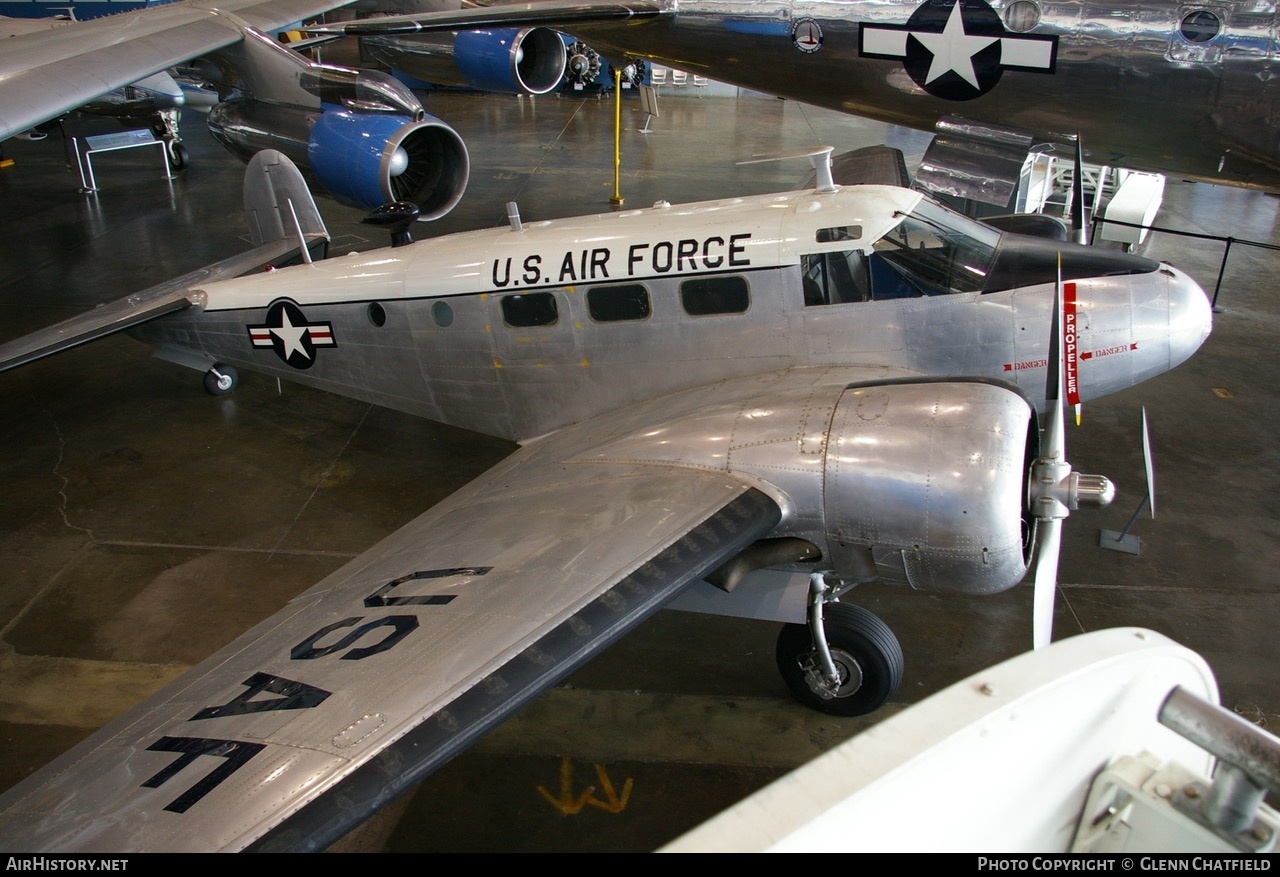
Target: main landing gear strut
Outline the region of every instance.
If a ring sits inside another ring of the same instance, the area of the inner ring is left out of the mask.
[[[896,691],[901,681],[904,664],[900,645],[889,627],[874,614],[858,606],[837,602],[839,594],[849,586],[828,583],[828,572],[811,573],[806,624],[786,624],[777,639],[776,657],[779,671],[794,697],[807,706],[825,713],[842,716],[857,716],[869,713],[883,705]]]

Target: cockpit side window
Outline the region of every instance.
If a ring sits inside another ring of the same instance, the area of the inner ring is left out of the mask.
[[[805,304],[808,306],[868,301],[870,297],[870,280],[866,258],[858,250],[847,250],[803,255],[801,261]]]

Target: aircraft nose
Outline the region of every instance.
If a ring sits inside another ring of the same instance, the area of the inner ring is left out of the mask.
[[[1169,310],[1170,330],[1169,345],[1170,367],[1175,367],[1185,361],[1198,350],[1209,336],[1212,328],[1212,310],[1209,298],[1199,284],[1179,269],[1166,265],[1161,267],[1171,275],[1169,283]]]

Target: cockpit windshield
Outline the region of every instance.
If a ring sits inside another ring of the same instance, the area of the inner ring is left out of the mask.
[[[830,246],[861,238],[861,228],[824,228],[816,231],[814,252],[801,257],[806,304],[815,305],[874,300],[883,300],[982,291],[1002,235],[998,230],[950,210],[925,197],[909,214],[900,214],[902,221],[873,243],[870,251]]]
[[[929,199],[924,199],[901,223],[872,245],[877,258],[872,258],[872,284],[876,299],[916,295],[933,295],[957,292],[976,292],[982,289],[1000,239],[1000,231],[942,207]],[[902,290],[898,295],[889,294],[892,278],[885,276],[883,291],[875,273],[877,262],[897,273],[900,282],[914,288]]]

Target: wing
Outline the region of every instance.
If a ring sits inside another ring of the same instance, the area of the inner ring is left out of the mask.
[[[351,0],[221,0],[215,3],[180,2],[11,37],[0,44],[0,141],[85,104],[113,90],[193,58],[242,40],[241,23],[263,30],[275,29],[344,5]]]
[[[323,848],[625,632],[685,587],[773,528],[782,515],[773,499],[730,475],[669,465],[604,462],[583,450],[617,435],[589,422],[533,443],[362,555],[171,685],[0,797],[0,847],[11,850],[310,850]]]
[[[493,27],[518,27],[531,26],[564,27],[595,22],[622,22],[676,13],[674,4],[645,0],[621,3],[605,2],[564,3],[559,0],[537,0],[529,3],[464,4],[461,9],[442,12],[420,13],[383,17],[309,28],[308,32],[359,35],[422,33],[479,29]]]

